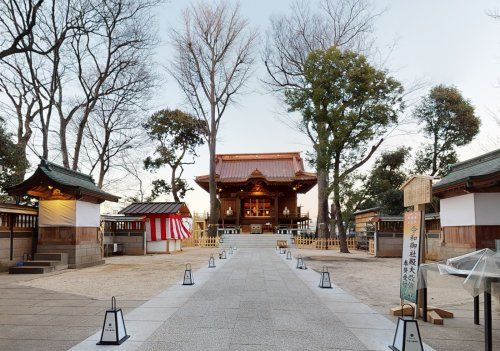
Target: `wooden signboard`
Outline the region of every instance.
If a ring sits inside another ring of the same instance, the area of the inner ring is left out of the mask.
[[[423,212],[421,211],[413,211],[404,213],[403,247],[401,266],[400,297],[403,300],[410,301],[416,303],[417,301],[417,288],[420,251],[422,224]]]
[[[407,207],[422,204],[430,203],[432,199],[432,180],[433,178],[429,176],[418,175],[414,176],[404,183],[401,187],[404,193],[404,206]]]

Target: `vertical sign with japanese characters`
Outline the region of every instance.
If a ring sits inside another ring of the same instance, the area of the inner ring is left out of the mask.
[[[420,242],[422,223],[422,211],[411,211],[404,214],[404,234],[402,260],[400,290],[400,299],[417,303],[417,284],[418,276],[417,274],[419,265]]]

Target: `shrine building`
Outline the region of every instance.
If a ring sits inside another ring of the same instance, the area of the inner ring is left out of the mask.
[[[285,153],[231,154],[222,154],[216,155],[216,179],[218,195],[220,202],[220,211],[219,228],[225,229],[239,233],[272,233],[297,230],[301,228],[306,228],[309,224],[309,216],[297,203],[297,195],[306,193],[316,185],[317,181],[316,173],[305,172],[303,160],[299,152],[289,152]],[[209,175],[196,176],[196,183],[209,192]]]
[[[500,148],[493,151],[465,161],[452,165],[448,173],[437,183],[433,187],[433,195],[440,199],[440,203],[442,235],[435,246],[440,253],[440,258],[446,258],[485,248],[495,249],[500,243]]]

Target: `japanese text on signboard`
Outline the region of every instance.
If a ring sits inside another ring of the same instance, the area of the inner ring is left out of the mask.
[[[405,213],[404,220],[404,235],[402,261],[400,288],[400,295],[401,299],[417,303],[417,285],[419,261],[419,252],[422,216],[422,212],[418,211],[414,211]]]

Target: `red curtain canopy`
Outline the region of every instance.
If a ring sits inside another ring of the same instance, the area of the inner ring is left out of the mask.
[[[184,224],[182,220],[182,216],[177,214],[170,214],[166,215],[149,215],[145,217],[147,218],[146,225],[147,241],[171,240],[172,239],[179,240],[183,240],[189,238],[191,234]]]

